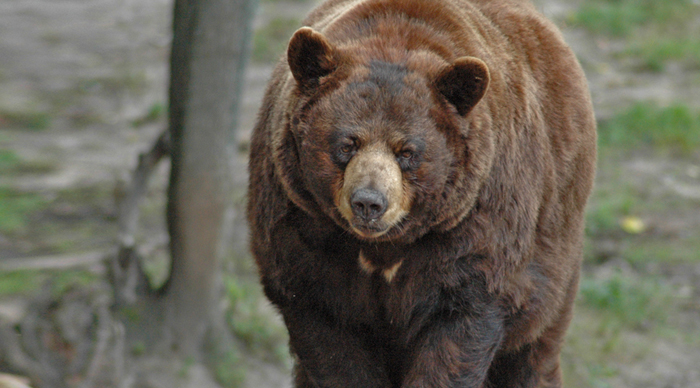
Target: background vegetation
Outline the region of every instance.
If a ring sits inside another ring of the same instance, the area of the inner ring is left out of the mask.
[[[700,354],[700,326],[688,322],[698,318],[698,277],[694,273],[700,265],[700,125],[699,99],[687,100],[672,93],[668,96],[652,91],[646,95],[620,104],[599,120],[599,171],[595,190],[588,209],[585,267],[575,316],[564,356],[565,374],[568,385],[574,387],[662,386],[685,387],[696,386],[689,378],[694,372],[682,372],[684,364],[696,363]],[[659,79],[683,72],[697,75],[699,71],[700,6],[691,0],[654,1],[648,0],[597,0],[583,2],[558,21],[563,25],[581,30],[601,48],[610,67],[640,79],[651,76]],[[582,59],[590,76],[610,68],[606,66],[593,66]],[[695,84],[688,86],[700,91],[700,84],[696,75]],[[676,348],[676,355],[668,351]]]

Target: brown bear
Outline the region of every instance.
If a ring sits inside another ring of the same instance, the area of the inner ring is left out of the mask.
[[[562,385],[559,355],[577,289],[582,253],[584,208],[593,182],[596,152],[595,122],[587,84],[579,64],[556,28],[524,0],[330,0],[313,11],[293,37],[269,84],[251,144],[248,215],[252,236],[251,244],[266,295],[282,314],[290,336],[290,348],[295,360],[295,387],[557,387]]]

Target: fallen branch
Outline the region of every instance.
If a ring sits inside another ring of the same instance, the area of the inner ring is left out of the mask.
[[[131,181],[117,192],[118,220],[119,227],[118,250],[110,267],[111,282],[114,289],[115,300],[117,304],[131,304],[135,302],[140,294],[150,290],[146,276],[141,266],[139,253],[136,248],[136,234],[140,213],[139,205],[146,192],[148,181],[160,161],[170,153],[170,145],[169,130],[164,130],[159,136],[148,151],[139,155],[138,164],[131,177]]]
[[[161,133],[152,146],[148,151],[139,155],[137,166],[132,175],[128,187],[124,188],[117,196],[119,232],[119,247],[133,248],[135,241],[135,235],[140,214],[139,203],[146,193],[147,185],[149,179],[159,162],[170,153],[170,147],[169,132],[166,130]]]
[[[0,271],[34,270],[55,269],[65,269],[83,266],[89,266],[103,262],[114,256],[114,250],[101,250],[75,254],[50,255],[30,258],[13,258],[0,261]]]
[[[103,263],[114,258],[116,251],[113,249],[104,249],[80,253],[72,253],[31,257],[16,258],[12,258],[0,260],[0,272],[5,272],[25,270],[60,270],[93,265]],[[148,256],[168,243],[168,238],[166,234],[161,234],[141,245],[138,250],[140,255],[144,256]]]
[[[115,328],[119,323],[114,320],[109,310],[108,303],[100,303],[96,308],[95,312],[97,323],[96,343],[94,347],[92,358],[85,374],[84,379],[78,388],[90,388],[94,386],[94,382],[97,378],[106,363],[107,356],[110,340],[115,339]]]

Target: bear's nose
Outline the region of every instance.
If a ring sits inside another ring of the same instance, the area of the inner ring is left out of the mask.
[[[350,200],[353,214],[366,222],[378,220],[386,211],[388,203],[384,195],[380,192],[376,190],[364,188],[354,192]]]

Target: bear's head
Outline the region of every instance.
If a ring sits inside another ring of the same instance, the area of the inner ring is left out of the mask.
[[[489,116],[473,112],[486,92],[490,79],[489,70],[482,60],[469,56],[459,57],[450,63],[428,51],[407,52],[398,49],[393,55],[390,48],[378,56],[376,48],[361,46],[333,46],[323,34],[304,26],[293,35],[288,48],[288,63],[293,79],[293,97],[286,113],[284,138],[277,143],[286,187],[293,201],[308,211],[320,211],[360,239],[372,241],[411,241],[433,229],[449,229],[458,223],[469,211],[490,167],[493,142],[489,131],[481,131]]]

